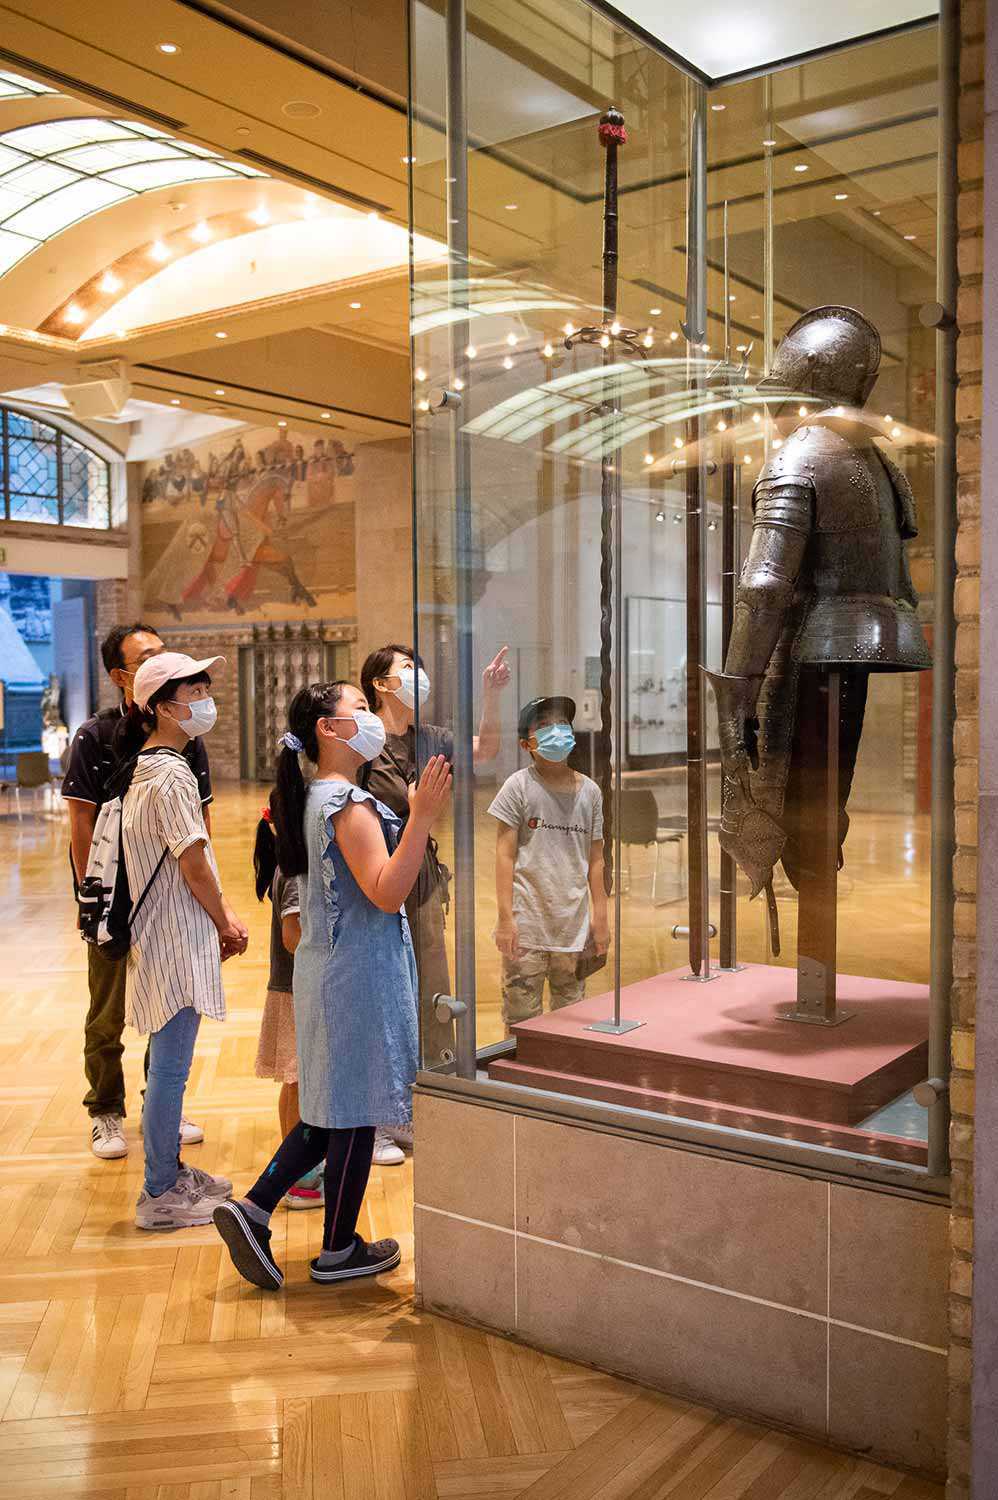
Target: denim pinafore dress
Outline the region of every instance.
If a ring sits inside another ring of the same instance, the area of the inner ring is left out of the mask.
[[[375,907],[358,886],[336,842],[335,817],[351,800],[369,802],[379,818],[389,852],[395,851],[402,822],[370,793],[344,781],[314,781],[308,787],[303,821],[309,871],[300,878],[301,940],[295,952],[293,991],[299,1074],[300,1114],[305,1123],[326,1128],[405,1124],[412,1118],[411,1091],[418,1064],[417,981],[412,941],[404,911],[386,913]]]

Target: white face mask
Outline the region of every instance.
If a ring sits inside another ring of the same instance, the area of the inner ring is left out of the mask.
[[[417,672],[414,666],[401,667],[398,673],[400,680],[400,686],[393,690],[396,697],[410,710],[415,708],[417,693],[420,706],[427,702],[430,692],[430,681],[422,667]]]
[[[186,706],[190,711],[190,718],[176,721],[189,739],[203,736],[213,729],[217,721],[217,709],[213,698],[208,698],[191,701],[185,705],[176,700],[167,700],[176,706]]]
[[[359,709],[352,714],[340,716],[328,716],[333,720],[356,723],[356,733],[343,742],[365,761],[370,761],[376,758],[384,748],[386,736],[384,725],[378,716],[369,710]]]

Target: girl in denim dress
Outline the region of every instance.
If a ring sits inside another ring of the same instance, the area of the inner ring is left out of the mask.
[[[395,814],[356,784],[358,769],[382,750],[385,730],[358,687],[340,682],[304,688],[292,701],[277,774],[277,855],[283,873],[299,877],[302,937],[295,954],[294,991],[301,1119],[243,1201],[222,1204],[212,1218],[243,1277],[266,1290],[281,1287],[284,1278],[270,1251],[269,1217],[291,1185],[324,1160],[325,1220],[322,1252],[310,1265],[311,1278],[324,1284],[374,1274],[399,1264],[400,1250],[394,1239],[368,1244],[355,1233],[370,1169],[377,1124],[407,1122],[417,1063],[417,980],[410,933],[402,905],[419,872],[431,826],[450,796],[451,770],[442,755],[430,760],[411,796],[411,812],[403,830]],[[299,760],[303,753],[316,769],[306,788]]]

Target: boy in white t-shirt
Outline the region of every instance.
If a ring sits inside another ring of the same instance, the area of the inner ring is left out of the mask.
[[[488,810],[498,821],[496,863],[498,919],[494,937],[502,957],[502,1002],[505,1027],[542,1013],[545,978],[553,1009],[582,999],[586,980],[577,977],[576,966],[590,935],[596,951],[605,954],[609,940],[606,893],[603,882],[603,822],[601,793],[593,781],[566,764],[576,741],[572,727],[576,706],[571,698],[561,696],[534,699],[522,708],[518,723],[519,742],[531,755],[532,765],[513,773],[499,790]]]

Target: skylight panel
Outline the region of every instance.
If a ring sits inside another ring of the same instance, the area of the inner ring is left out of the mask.
[[[58,91],[18,74],[6,71],[0,71],[0,98],[52,94]]]
[[[45,240],[77,221],[128,196],[127,188],[94,177],[79,181],[39,200],[8,221],[5,228],[30,236],[38,240]]]
[[[36,242],[19,235],[0,229],[0,276],[7,271],[32,250],[37,248]]]
[[[182,158],[172,161],[139,164],[117,169],[104,175],[110,181],[139,192],[180,183],[230,176],[229,172],[220,164]]]
[[[4,140],[9,144],[34,156],[48,156],[76,145],[128,137],[130,133],[127,127],[103,118],[89,118],[52,121],[21,127],[5,133]]]
[[[97,143],[74,147],[59,153],[55,160],[79,172],[93,174],[104,172],[132,163],[177,158],[177,149],[168,142],[131,138],[102,143]]]

